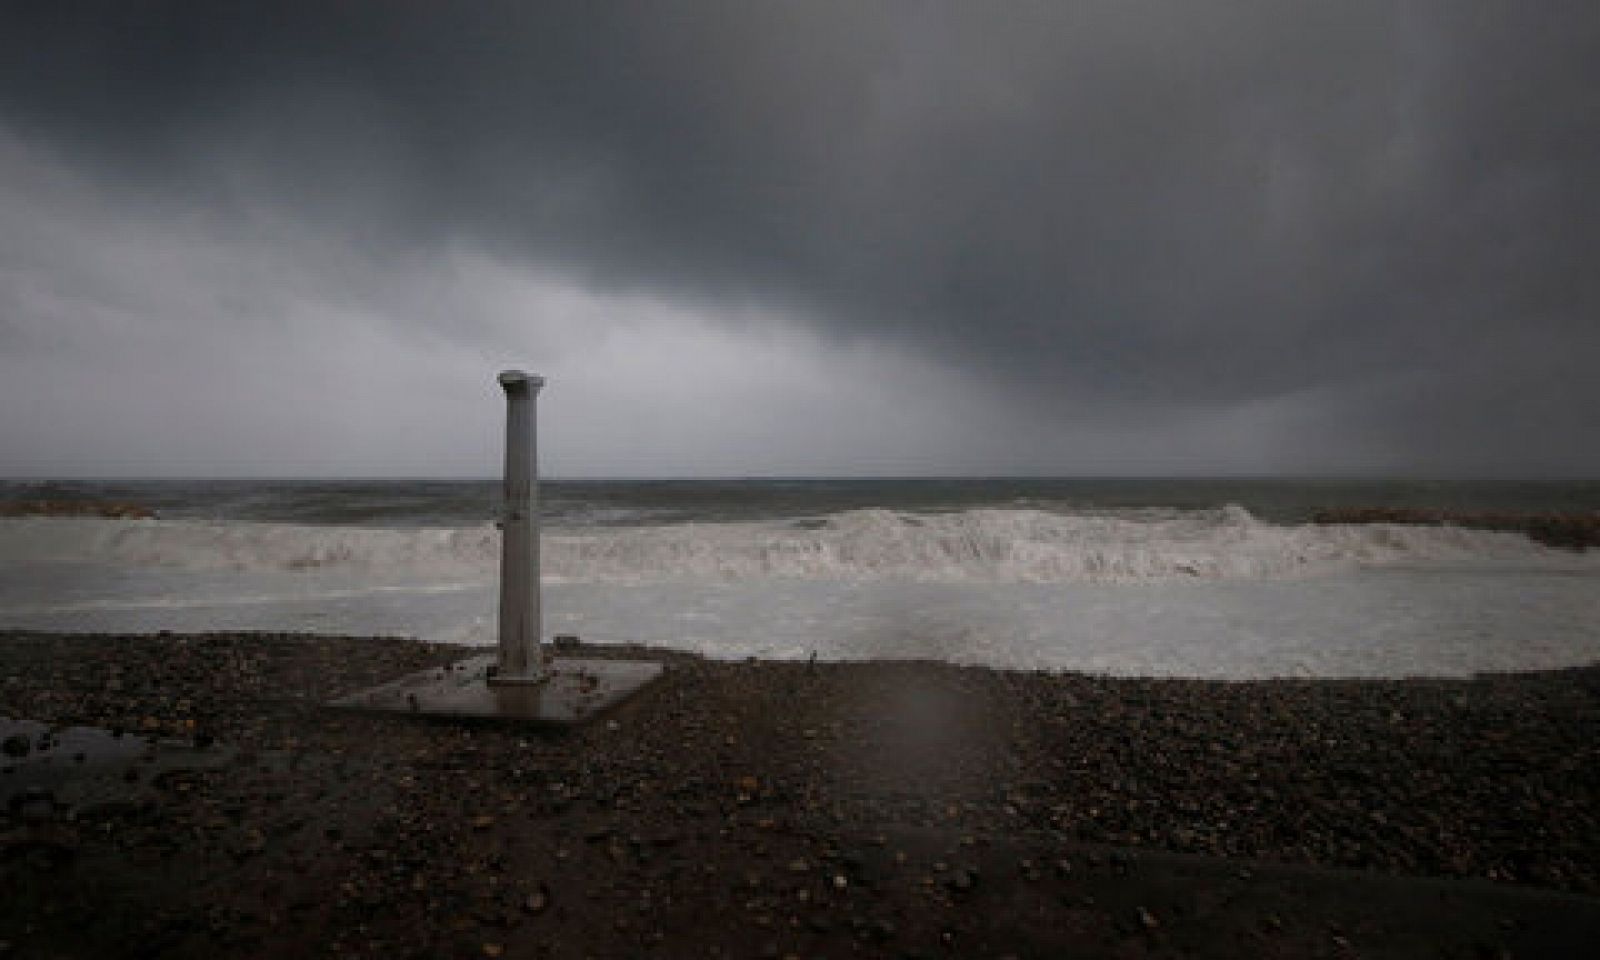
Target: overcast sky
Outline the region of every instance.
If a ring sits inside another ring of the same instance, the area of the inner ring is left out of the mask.
[[[545,374],[540,439],[546,472],[569,475],[1600,473],[1600,8],[1592,0],[1489,3],[1228,2],[708,3],[48,3],[0,6],[0,475],[488,475],[498,470],[502,404],[494,373],[510,365]]]

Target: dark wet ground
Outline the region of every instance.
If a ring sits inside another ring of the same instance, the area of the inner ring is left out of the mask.
[[[1015,674],[931,664],[715,663],[658,651],[583,651],[664,659],[669,672],[643,697],[563,737],[521,728],[328,711],[326,700],[465,653],[401,640],[245,635],[98,637],[0,634],[0,715],[121,730],[122,737],[59,733],[39,760],[40,727],[27,727],[28,753],[4,758],[7,802],[0,831],[0,949],[22,956],[1116,956],[1576,956],[1600,938],[1600,669],[1451,680],[1224,683]],[[46,784],[46,766],[74,773]]]

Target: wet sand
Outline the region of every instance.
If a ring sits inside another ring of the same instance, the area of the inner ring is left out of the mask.
[[[329,711],[326,700],[469,652],[401,639],[232,634],[140,637],[0,633],[0,716],[116,729],[139,753],[103,759],[65,733],[56,744],[35,730],[6,745],[0,853],[0,955],[35,956],[1021,956],[1571,956],[1600,939],[1600,668],[1451,680],[1222,682],[1010,673],[929,663],[719,663],[664,651],[584,649],[584,656],[648,656],[668,663],[666,677],[633,703],[571,732]],[[69,779],[34,785],[42,738],[52,766],[77,769]]]

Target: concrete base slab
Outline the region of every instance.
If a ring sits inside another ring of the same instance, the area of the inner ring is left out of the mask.
[[[490,683],[488,670],[496,661],[496,655],[484,654],[445,667],[429,669],[332,701],[330,706],[359,710],[453,717],[527,720],[556,725],[574,725],[598,714],[628,698],[663,673],[664,666],[657,662],[566,658],[551,660],[549,679],[539,684]]]

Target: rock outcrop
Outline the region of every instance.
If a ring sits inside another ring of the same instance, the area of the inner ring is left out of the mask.
[[[1335,508],[1316,511],[1312,521],[1321,524],[1373,524],[1451,525],[1470,528],[1519,532],[1545,545],[1579,551],[1600,545],[1600,513],[1543,513],[1481,512],[1407,508]]]
[[[0,501],[0,517],[37,516],[82,516],[139,519],[154,518],[154,512],[145,506],[127,501],[59,499],[33,499],[28,500]]]

